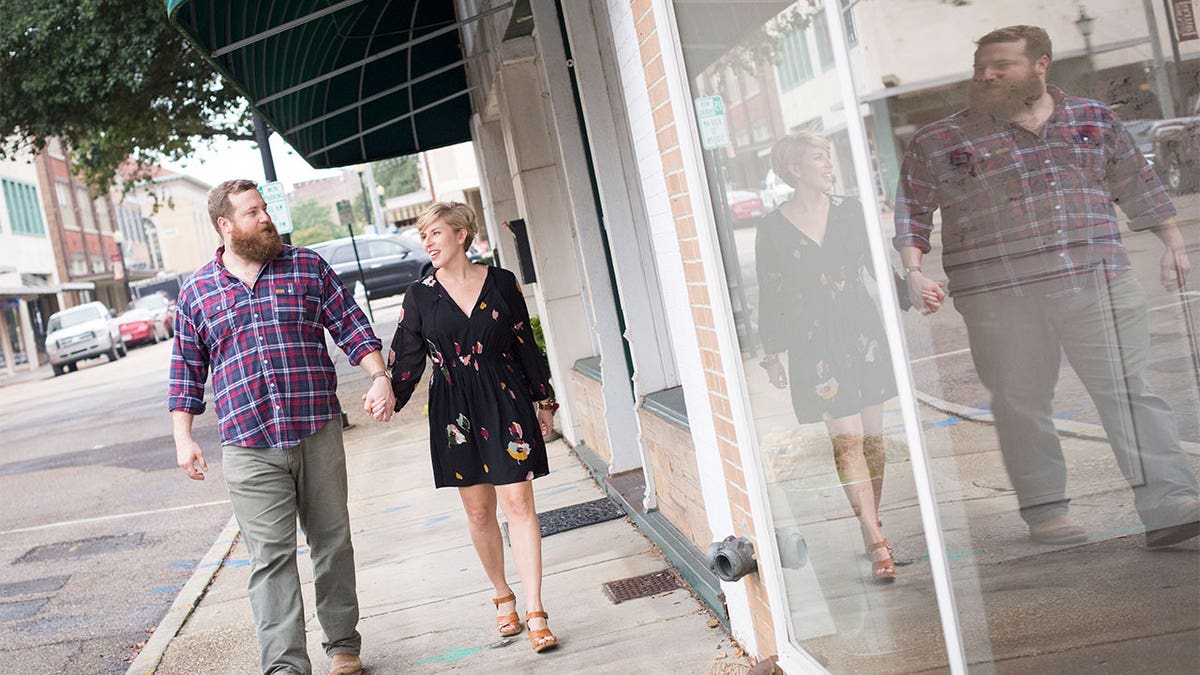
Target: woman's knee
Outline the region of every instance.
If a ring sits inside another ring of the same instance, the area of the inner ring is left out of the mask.
[[[497,525],[496,513],[494,507],[487,505],[465,505],[465,511],[469,526],[475,529],[481,529]]]

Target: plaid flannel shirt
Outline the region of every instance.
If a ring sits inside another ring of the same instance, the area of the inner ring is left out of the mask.
[[[181,289],[177,302],[176,333],[170,368],[168,408],[198,415],[205,411],[204,386],[210,369],[222,443],[244,447],[292,448],[341,412],[336,394],[337,376],[325,346],[325,328],[354,365],[382,346],[363,313],[329,265],[310,249],[286,246],[278,257],[264,265],[252,289],[223,266],[224,246],[217,249],[215,258],[191,276]]]
[[[1040,135],[1016,124],[965,110],[921,128],[907,147],[903,161],[895,213],[896,235],[892,243],[897,249],[913,246],[928,254],[935,210],[941,209],[943,260],[953,296],[999,290],[1014,295],[1062,296],[1080,291],[1098,271],[1110,278],[1130,269],[1130,260],[1119,231],[1115,204],[1123,208],[1133,230],[1151,229],[1176,214],[1175,209],[1158,178],[1112,110],[1098,101],[1068,96],[1051,85],[1055,108]]]

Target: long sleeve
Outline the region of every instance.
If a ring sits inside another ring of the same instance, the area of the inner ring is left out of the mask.
[[[926,159],[921,151],[919,139],[915,138],[910,143],[903,158],[897,192],[894,215],[896,233],[893,239],[893,246],[898,250],[908,247],[915,247],[924,253],[929,253],[931,246],[930,238],[933,228],[933,216],[939,207],[936,180],[930,173]]]
[[[1106,181],[1114,202],[1128,215],[1130,230],[1137,231],[1153,228],[1176,215],[1176,210],[1165,188],[1148,162],[1139,150],[1135,141],[1116,116],[1108,111],[1112,119],[1113,132],[1108,140],[1111,146],[1106,175]]]
[[[323,259],[317,258],[322,285],[321,292],[321,317],[323,325],[328,329],[335,342],[348,357],[351,364],[357,366],[366,355],[381,349],[382,343],[375,335],[366,316],[347,289],[328,264]]]
[[[189,299],[181,295],[176,311],[175,330],[175,337],[170,361],[168,407],[170,411],[178,410],[198,415],[205,411],[204,390],[209,368],[209,355],[208,348],[198,335]]]
[[[550,377],[546,363],[536,343],[531,325],[527,306],[515,277],[511,272],[504,271],[499,282],[501,293],[511,313],[513,337],[514,358],[525,374],[531,400],[538,401],[554,397],[554,391],[549,381]]]
[[[410,399],[426,367],[426,349],[421,327],[421,318],[416,297],[418,292],[413,284],[405,294],[398,326],[392,340],[388,363],[392,376],[392,388],[396,400],[395,411],[399,411]]]
[[[756,272],[759,286],[758,329],[764,352],[768,354],[776,354],[787,350],[787,328],[785,318],[786,300],[783,296],[783,275],[776,263],[775,253],[769,232],[771,220],[764,220],[759,226],[756,235]]]

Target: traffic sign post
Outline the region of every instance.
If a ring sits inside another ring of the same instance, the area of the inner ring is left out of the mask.
[[[723,102],[721,96],[708,96],[706,97],[697,97],[694,101],[695,108],[703,150],[713,150],[728,147],[730,143]]]
[[[287,204],[285,191],[282,183],[278,181],[272,181],[260,185],[258,189],[266,204],[266,211],[271,218],[279,234],[284,235],[290,234],[294,229]]]

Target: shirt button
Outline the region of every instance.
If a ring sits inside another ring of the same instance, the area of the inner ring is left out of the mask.
[[[1062,205],[1060,204],[1056,205],[1055,204],[1055,209],[1058,210],[1060,210],[1062,207]]]
[[[1050,164],[1051,160],[1049,159],[1044,159],[1043,162],[1045,164]]]
[[[1062,228],[1058,228],[1057,231],[1058,233],[1062,233],[1064,230]]]
[[[1051,180],[1049,183],[1050,186],[1054,186],[1056,185],[1056,181]]]

